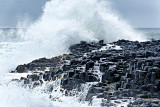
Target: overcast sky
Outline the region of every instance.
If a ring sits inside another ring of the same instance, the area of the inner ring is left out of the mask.
[[[0,0],[0,27],[14,27],[16,26],[18,21],[20,20],[24,20],[22,19],[25,17],[31,18],[29,19],[33,21],[36,20],[42,13],[42,8],[47,0]]]
[[[132,26],[137,27],[159,27],[160,29],[160,0],[111,0],[109,1],[113,1],[112,9],[113,8],[119,13],[119,17],[120,16],[124,19],[128,21]]]
[[[160,27],[160,0],[110,0],[112,3],[112,9],[116,11],[118,15],[129,23],[134,27]],[[32,21],[35,21],[42,13],[42,8],[44,5],[46,1],[50,1],[48,0],[0,0],[0,27],[14,27],[16,26],[18,21],[21,20],[23,20],[24,16],[28,16]]]

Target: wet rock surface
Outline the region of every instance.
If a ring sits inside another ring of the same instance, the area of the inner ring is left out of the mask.
[[[76,89],[80,91],[81,85],[84,84],[89,83],[90,87],[85,98],[86,101],[93,103],[93,98],[102,99],[101,106],[109,106],[107,107],[121,105],[124,103],[128,102],[128,107],[160,107],[160,40],[155,40],[143,42],[123,40],[121,40],[108,44],[104,44],[102,40],[97,43],[88,43],[82,40],[80,44],[76,44],[70,47],[70,53],[48,59],[46,58],[42,58],[35,60],[30,63],[22,65],[17,66],[16,70],[11,72],[25,73],[23,72],[32,72],[32,74],[28,75],[27,78],[22,78],[18,81],[23,81],[26,86],[32,83],[33,88],[42,84],[46,81],[51,82],[49,81],[54,81],[58,79],[61,79],[60,83],[63,90],[65,90],[66,96],[68,96],[70,91]],[[52,88],[49,90],[52,91]]]

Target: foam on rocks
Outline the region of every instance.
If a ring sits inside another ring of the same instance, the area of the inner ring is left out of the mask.
[[[55,97],[54,93],[58,91],[64,96],[71,96],[78,97],[79,102],[88,102],[88,105],[96,106],[95,105],[106,107],[116,106],[123,107],[160,107],[160,40],[154,40],[142,42],[125,40],[120,40],[112,43],[106,44],[102,40],[97,43],[93,42],[89,43],[82,40],[79,44],[77,44],[70,46],[70,54],[64,54],[60,56],[54,57],[50,59],[44,58],[37,59],[27,64],[17,66],[16,70],[11,73],[20,73],[22,74],[31,73],[26,76],[19,79],[17,78],[13,78],[12,81],[16,81],[19,83],[23,84],[22,87],[28,87],[32,89],[39,87],[46,86],[44,91],[48,92],[49,98],[53,101],[61,101],[60,97]]]

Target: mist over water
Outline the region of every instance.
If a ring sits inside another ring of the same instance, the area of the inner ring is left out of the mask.
[[[25,89],[20,86],[18,86],[18,85],[14,83],[11,83],[7,85],[5,84],[2,86],[0,86],[0,106],[3,107],[45,107],[43,106],[49,107],[53,107],[53,104],[49,98],[48,100],[48,96],[42,93],[40,92],[42,91],[37,91],[33,90]]]
[[[23,38],[30,40],[53,40],[51,41],[58,40],[63,40],[63,42],[65,42],[69,44],[77,43],[81,40],[86,40],[90,41],[94,40],[103,39],[107,42],[111,42],[120,39],[141,40],[145,39],[141,37],[141,35],[135,32],[130,25],[121,20],[114,14],[110,8],[110,3],[105,0],[73,0],[75,1],[69,0],[52,0],[51,2],[47,2],[42,17],[36,22],[30,26],[27,32],[25,32],[25,37]]]
[[[119,39],[140,40],[145,40],[145,38],[139,33],[133,30],[131,26],[124,21],[120,19],[116,15],[111,9],[110,3],[106,0],[53,0],[46,3],[43,14],[37,21],[33,23],[29,26],[24,29],[19,29],[16,34],[12,33],[6,36],[4,34],[1,30],[0,35],[1,35],[0,48],[0,64],[1,68],[0,70],[1,74],[0,77],[3,77],[4,75],[12,70],[14,70],[17,65],[27,63],[37,58],[44,57],[51,57],[62,54],[68,52],[68,47],[73,44],[78,43],[83,40],[88,41],[97,41],[103,39],[106,43],[118,40]],[[7,85],[2,82],[2,79],[0,79],[0,101],[1,107],[35,107],[50,107],[49,98],[43,94],[35,93],[38,91],[33,91],[22,88],[14,84],[9,84]],[[69,106],[74,106],[79,103],[75,101],[71,103],[68,99],[63,98],[61,104]],[[2,38],[2,34],[4,35]],[[10,35],[13,34],[13,36]]]

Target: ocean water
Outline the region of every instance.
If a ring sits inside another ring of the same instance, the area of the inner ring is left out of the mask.
[[[134,29],[123,20],[118,18],[118,16],[112,11],[110,3],[106,0],[58,0],[52,0],[49,2],[47,2],[44,8],[42,16],[35,22],[24,28],[1,28],[0,31],[0,107],[77,107],[75,106],[84,107],[89,107],[88,102],[83,101],[79,103],[79,97],[67,97],[58,91],[51,94],[56,98],[58,97],[59,101],[51,101],[48,94],[44,91],[49,84],[44,84],[44,86],[37,88],[33,90],[21,87],[19,84],[9,82],[8,76],[6,76],[10,71],[15,69],[17,65],[27,63],[37,58],[44,57],[48,57],[48,58],[65,53],[68,53],[68,47],[73,44],[78,43],[82,40],[91,41],[97,41],[103,39],[106,43],[122,39],[137,40],[141,41],[153,38],[156,39],[160,39],[160,29]],[[55,89],[59,90],[60,86],[57,81],[56,83],[51,83],[55,85]],[[89,87],[88,83],[82,87],[82,90],[87,90]],[[95,101],[96,103],[92,106],[99,106],[99,101]],[[81,93],[81,95],[85,96],[85,92]]]
[[[139,32],[144,34],[147,39],[160,39],[160,28],[137,28],[136,30]]]

